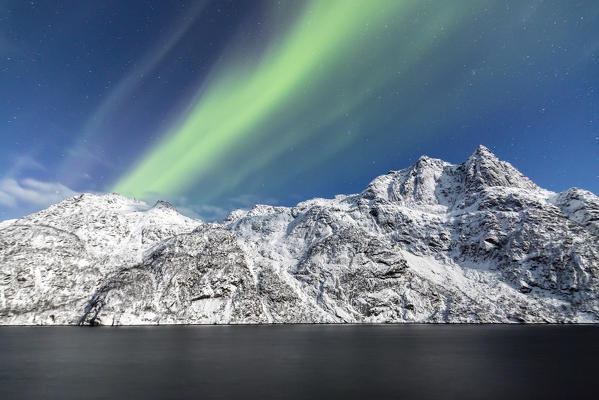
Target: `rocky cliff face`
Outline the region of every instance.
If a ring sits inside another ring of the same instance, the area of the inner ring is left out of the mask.
[[[481,146],[464,164],[455,165],[422,156],[414,166],[376,178],[362,193],[330,199],[313,199],[291,207],[256,206],[248,211],[236,210],[221,224],[208,224],[181,216],[164,201],[152,207],[117,195],[80,195],[25,218],[0,224],[0,324],[107,324],[111,325],[197,323],[488,322],[599,322],[599,198],[586,190],[574,189],[558,194],[541,189],[511,166]]]

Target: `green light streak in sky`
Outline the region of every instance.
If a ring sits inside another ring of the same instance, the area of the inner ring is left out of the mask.
[[[213,81],[201,95],[198,103],[183,120],[180,125],[176,127],[125,176],[116,183],[114,190],[123,194],[144,197],[151,193],[168,194],[181,193],[193,186],[212,166],[226,155],[229,148],[249,135],[256,134],[260,127],[274,117],[293,101],[305,95],[303,88],[316,82],[325,82],[328,75],[334,72],[334,67],[356,48],[360,48],[365,40],[383,26],[385,21],[394,16],[399,16],[403,8],[410,7],[414,2],[392,0],[354,1],[338,0],[323,0],[310,2],[289,33],[263,56],[258,65],[235,69],[236,73],[229,73]]]
[[[337,104],[327,104],[324,109],[314,110],[318,105],[310,109],[310,115],[318,115],[316,126],[286,128],[284,135],[276,135],[263,150],[244,161],[243,167],[225,171],[227,178],[210,187],[210,192],[201,198],[205,201],[210,201],[234,187],[256,172],[269,165],[288,149],[299,145],[311,139],[314,132],[325,129],[364,105],[372,97],[371,93],[393,80],[397,81],[396,85],[401,91],[402,83],[395,68],[400,64],[406,79],[410,79],[410,70],[417,67],[424,57],[429,55],[437,40],[440,32],[458,24],[461,20],[458,7],[438,7],[436,14],[429,16],[426,24],[421,24],[410,30],[408,35],[393,30],[389,36],[395,42],[390,46],[386,46],[374,52],[378,60],[385,59],[386,65],[373,66],[372,62],[361,60],[352,60],[352,64],[359,74],[360,78],[352,83],[352,96]],[[313,150],[309,157],[302,158],[299,162],[294,164],[294,175],[298,174],[321,162],[325,158],[345,149],[361,136],[359,130],[354,128],[355,122],[349,122],[351,134],[344,132],[331,132],[336,138],[333,144]],[[368,118],[372,112],[367,113],[362,109],[354,119]],[[275,172],[273,179],[279,181],[291,178]],[[404,18],[395,17],[393,22],[396,27],[401,27]],[[397,100],[398,106],[409,100],[402,98]],[[391,48],[398,52],[393,55],[386,54]],[[409,10],[404,6],[404,15]]]

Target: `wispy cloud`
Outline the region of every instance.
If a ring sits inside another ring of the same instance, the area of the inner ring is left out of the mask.
[[[12,167],[6,172],[5,176],[13,176],[18,174],[24,171],[45,171],[47,167],[45,167],[34,158],[27,154],[22,154],[15,157],[12,162]]]
[[[17,207],[25,207],[29,206],[44,207],[51,205],[74,195],[78,193],[58,182],[45,182],[29,178],[18,180],[10,178],[0,179],[0,205],[12,208]]]

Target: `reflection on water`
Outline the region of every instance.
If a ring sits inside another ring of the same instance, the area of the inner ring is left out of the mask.
[[[379,398],[456,399],[479,398],[559,398],[563,399],[598,393],[599,387],[595,366],[599,359],[599,326],[383,325],[288,325],[284,326],[199,326],[107,328],[39,327],[0,327],[0,399],[33,398],[79,399],[86,398],[200,399],[205,398],[309,399],[324,398],[362,399]]]

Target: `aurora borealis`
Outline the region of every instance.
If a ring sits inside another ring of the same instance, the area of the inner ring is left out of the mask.
[[[258,202],[288,205],[307,198],[360,191],[374,176],[407,166],[423,153],[457,163],[469,155],[478,144],[485,144],[541,185],[557,192],[573,185],[599,192],[599,63],[599,5],[592,2],[465,0],[450,2],[403,0],[313,0],[305,1],[104,2],[64,6],[53,2],[8,2],[0,6],[4,16],[0,21],[1,93],[0,105],[3,181],[14,189],[0,189],[0,219],[19,216],[42,205],[42,201],[28,201],[36,192],[27,182],[60,185],[57,192],[112,191],[149,201],[167,199],[186,212],[209,219],[222,217],[228,210]]]

